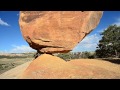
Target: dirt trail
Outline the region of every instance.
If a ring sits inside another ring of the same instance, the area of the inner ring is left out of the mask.
[[[29,62],[27,62],[14,68],[10,70],[5,72],[6,73],[2,73],[0,76],[0,79],[18,79],[18,78],[21,74],[22,73],[24,72],[31,62],[30,60]]]
[[[118,64],[116,64],[106,61],[94,59],[79,59],[68,61],[67,62],[62,59],[58,57],[45,54],[44,54],[39,57],[31,62],[28,62],[15,68],[8,71],[0,75],[0,79],[4,78],[9,79],[42,79],[120,79],[120,65]]]

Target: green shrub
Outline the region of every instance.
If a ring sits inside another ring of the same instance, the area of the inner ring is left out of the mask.
[[[83,58],[87,58],[91,59],[96,58],[96,54],[94,52],[90,52],[84,51],[86,52],[72,52],[59,54],[57,56],[65,60],[78,59]]]
[[[62,52],[62,54],[58,54],[57,56],[65,60],[69,60],[70,58],[70,54],[68,53],[63,54]]]

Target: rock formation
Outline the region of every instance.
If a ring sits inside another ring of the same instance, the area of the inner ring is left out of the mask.
[[[36,59],[30,63],[30,64],[26,69],[21,75],[19,78],[24,79],[83,79],[100,78],[120,78],[120,73],[118,73],[119,69],[120,69],[119,67],[117,68],[116,69],[117,72],[112,71],[110,70],[110,65],[112,69],[113,68],[113,64],[112,66],[111,63],[105,61],[97,60],[86,60],[88,59],[81,60],[83,59],[79,60],[80,59],[76,60],[72,60],[67,62],[62,59],[58,57],[47,54],[44,54],[40,56]],[[104,68],[105,64],[109,67],[105,68],[105,66]],[[102,66],[103,64],[104,66]],[[100,64],[97,64],[98,63]],[[115,67],[114,68],[115,70]]]
[[[52,53],[68,52],[72,50],[82,39],[94,29],[95,29],[99,22],[102,16],[103,11],[87,11],[83,12],[79,11],[21,11],[20,13],[20,17],[19,22],[22,34],[25,40],[28,42],[30,46],[38,51],[37,54],[46,53],[50,53],[48,54],[42,54],[42,55],[38,57],[34,60],[26,63],[8,71],[0,75],[0,79],[5,79],[3,78],[12,79],[110,79],[108,78],[115,79],[119,79],[120,77],[120,66],[118,65],[113,64],[109,62],[100,60],[79,59],[73,60],[67,62],[59,57],[50,55]]]
[[[45,53],[62,53],[71,51],[82,39],[94,29],[95,29],[97,25],[98,25],[103,13],[102,11],[82,11],[84,12],[78,11],[21,11],[20,14],[19,22],[21,31],[24,38],[29,44],[32,48],[37,50],[38,52]]]
[[[47,54],[43,54],[36,59],[32,61],[29,61],[23,64],[3,73],[0,75],[0,79],[120,79],[120,66],[119,64],[115,64],[110,62],[98,59],[74,59],[66,62],[66,61],[58,57]]]

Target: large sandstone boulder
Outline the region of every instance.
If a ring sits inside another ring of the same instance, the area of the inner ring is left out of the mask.
[[[102,16],[103,11],[21,11],[20,14],[19,22],[21,31],[24,38],[29,44],[32,48],[44,53],[53,53],[68,52],[72,50],[82,39],[94,29],[96,28],[96,27],[99,23]]]

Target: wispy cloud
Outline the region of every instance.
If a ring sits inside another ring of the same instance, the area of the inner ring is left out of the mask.
[[[112,24],[117,24],[115,25],[120,26],[120,17],[115,20],[117,21]]]
[[[0,25],[6,26],[10,26],[7,22],[3,21],[0,17]]]
[[[5,51],[0,51],[0,54],[7,53],[7,50],[3,50]]]
[[[118,18],[116,18],[115,22],[112,22],[114,23],[110,25],[112,25],[117,24],[115,25],[120,26],[120,17]],[[104,28],[103,28],[99,30],[96,31],[99,33],[100,33],[107,29],[108,27]]]
[[[19,16],[19,13],[16,15]]]
[[[73,50],[73,52],[84,51],[95,51],[96,48],[98,43],[101,38],[101,36],[97,34],[93,34],[93,35],[86,36]]]
[[[107,29],[108,28],[103,28],[99,30],[97,30],[97,34],[98,32],[99,34],[103,32],[103,31]]]
[[[21,53],[34,52],[35,50],[28,46],[24,45],[19,46],[13,45],[12,44],[13,49],[8,52],[13,53]]]
[[[115,25],[120,26],[120,17],[116,19],[116,21],[112,24],[111,25],[117,24]],[[103,28],[97,31],[99,33],[101,33],[109,27],[105,27],[107,28]]]

